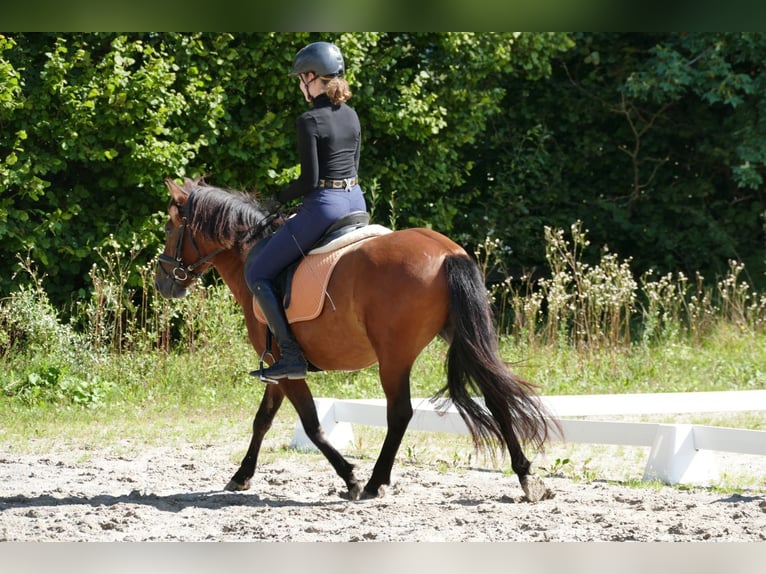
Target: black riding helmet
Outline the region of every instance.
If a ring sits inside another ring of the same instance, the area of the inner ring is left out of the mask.
[[[306,46],[299,51],[295,57],[292,69],[289,75],[296,75],[310,72],[314,72],[318,76],[333,76],[342,75],[345,70],[344,60],[340,49],[334,44],[327,42],[316,42]]]

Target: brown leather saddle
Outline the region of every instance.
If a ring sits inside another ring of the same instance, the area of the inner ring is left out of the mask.
[[[319,248],[326,246],[342,236],[369,225],[369,214],[364,211],[357,211],[344,216],[331,225],[309,250],[308,253]],[[294,278],[299,265],[304,262],[304,257],[299,257],[282,271],[275,280],[275,286],[278,293],[282,298],[285,310],[288,314],[288,319],[292,322],[289,311],[292,299]],[[255,244],[247,256],[245,264],[245,271],[249,268],[257,254],[268,244],[273,236],[268,236]],[[318,282],[314,282],[317,289],[323,288]]]

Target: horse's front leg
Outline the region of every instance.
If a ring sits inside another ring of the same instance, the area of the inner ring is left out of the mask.
[[[238,470],[226,486],[226,491],[242,491],[250,488],[250,481],[254,474],[260,449],[265,435],[271,427],[275,416],[283,401],[285,394],[280,385],[267,385],[264,395],[253,421],[253,434],[247,452]]]
[[[354,474],[354,466],[345,459],[342,454],[329,443],[320,424],[313,397],[305,380],[282,380],[279,384],[285,391],[287,397],[296,409],[306,434],[312,442],[324,455],[333,467],[338,475],[344,480],[348,490],[348,495],[351,500],[358,500],[362,493],[362,484]]]

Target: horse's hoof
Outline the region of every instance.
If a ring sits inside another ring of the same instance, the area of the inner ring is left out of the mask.
[[[353,483],[355,484],[350,485],[348,491],[348,499],[352,501],[357,501],[362,497],[363,491],[361,484],[357,483]]]
[[[242,484],[233,479],[225,486],[225,491],[233,492],[244,491],[248,490],[250,487],[250,480],[247,480]]]
[[[348,489],[347,496],[349,500],[359,500],[362,496],[363,491],[361,482],[354,478],[345,483]]]
[[[525,494],[526,501],[532,503],[553,498],[555,497],[555,493],[548,488],[540,477],[536,475],[527,475],[520,478],[520,482]]]
[[[365,487],[362,496],[362,500],[369,500],[384,497],[386,492],[385,485],[381,485],[376,489],[370,489],[369,487]]]

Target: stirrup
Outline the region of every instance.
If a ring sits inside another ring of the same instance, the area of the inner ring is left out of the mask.
[[[279,380],[294,380],[305,379],[306,374],[299,377],[283,376],[278,379],[276,379],[269,377],[264,374],[266,369],[260,368],[259,370],[255,370],[250,372],[250,376],[256,377],[262,382],[269,384],[279,384]]]
[[[267,351],[260,359],[259,368],[250,372],[249,375],[258,378],[262,382],[269,384],[278,384],[279,380],[264,376],[264,372],[265,368],[263,358],[266,354],[271,355],[273,360],[273,355]]]
[[[273,364],[265,368],[262,360],[259,369],[250,372],[250,376],[258,377],[263,382],[270,384],[278,384],[280,380],[294,380],[305,379],[307,372],[307,367],[304,368],[299,376],[292,376],[292,373],[288,373],[278,378],[273,378],[265,374],[269,369],[279,365],[279,361],[277,361]]]
[[[263,375],[263,369],[252,371],[249,374],[254,377],[256,377],[262,382],[268,384],[279,384],[279,380],[274,379],[267,377]]]
[[[290,364],[286,361],[284,363],[281,358],[261,372],[260,379],[281,380],[296,380],[305,379],[307,375],[307,366],[305,362],[299,365]]]

